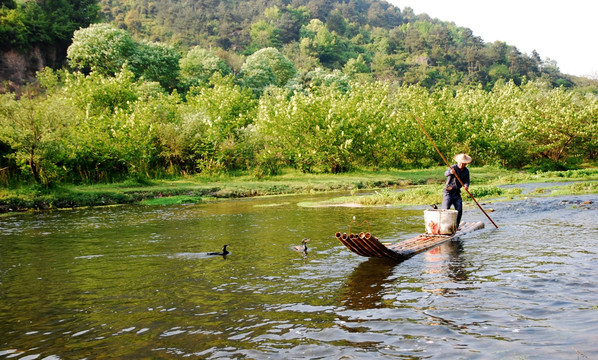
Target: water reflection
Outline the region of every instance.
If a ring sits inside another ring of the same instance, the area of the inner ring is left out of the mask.
[[[390,287],[394,287],[397,280],[393,275],[395,271],[402,263],[391,259],[371,258],[358,264],[347,280],[339,302],[349,309],[362,310],[389,307],[389,303],[384,301],[384,296]],[[455,294],[460,290],[468,288],[463,285],[468,282],[468,272],[461,253],[463,252],[463,243],[458,240],[444,243],[428,251],[423,254],[423,266],[422,271],[425,281],[422,286],[423,291],[439,295],[449,296]]]
[[[458,240],[444,243],[430,250],[423,254],[424,262],[424,272],[427,276],[426,285],[423,290],[440,295],[453,295],[461,286],[455,284],[468,282],[468,273],[462,256],[463,248],[462,241]]]
[[[359,264],[351,274],[347,280],[340,299],[341,304],[350,309],[360,310],[376,308],[381,308],[387,306],[382,300],[386,287],[393,283],[392,276],[394,268],[401,263],[390,259],[374,258],[371,258]]]

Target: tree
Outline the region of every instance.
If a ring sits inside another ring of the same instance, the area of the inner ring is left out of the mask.
[[[362,73],[369,73],[370,71],[369,67],[365,61],[363,55],[361,54],[356,58],[352,58],[344,65],[343,72],[348,75],[351,76]]]
[[[13,49],[17,49],[19,50],[27,48],[30,44],[26,22],[27,20],[23,12],[18,10],[12,9],[5,7],[0,7],[0,48],[4,50]]]
[[[414,26],[410,26],[407,30],[405,37],[405,44],[406,48],[410,50],[413,53],[417,54],[425,51],[426,47],[426,42],[419,30]]]
[[[298,40],[300,29],[309,19],[309,12],[305,7],[301,7],[294,9],[290,4],[282,13],[273,23],[280,29],[280,40],[284,45]]]
[[[271,23],[264,20],[262,20],[255,23],[251,25],[250,35],[252,39],[251,48],[277,47],[281,47],[282,43],[280,39],[281,32],[279,28]]]
[[[142,77],[149,81],[158,81],[165,89],[172,89],[176,86],[179,73],[179,61],[181,57],[179,53],[175,51],[172,47],[161,43],[155,43],[143,42],[137,46],[135,59],[132,65],[132,70],[138,77]]]
[[[83,27],[87,27],[92,23],[98,20],[99,8],[96,0],[46,0],[44,1],[38,1],[46,14],[49,25],[48,29],[52,37],[66,46],[70,41],[74,32],[78,29]]]
[[[258,96],[268,85],[273,85],[282,87],[297,73],[294,64],[285,57],[275,48],[266,48],[258,51],[247,58],[242,68],[241,75],[245,84],[253,90]]]
[[[197,166],[201,169],[222,168],[230,169],[246,167],[249,156],[245,155],[245,148],[250,145],[243,136],[246,132],[246,127],[254,120],[257,103],[250,90],[234,84],[232,76],[222,77],[219,73],[215,73],[210,80],[210,87],[193,88],[191,92],[187,97],[187,111],[195,117],[199,118],[200,126],[203,130],[200,137],[192,144]]]
[[[120,29],[108,24],[95,24],[75,32],[72,45],[67,50],[69,65],[86,73],[93,72],[107,76],[113,76],[121,71],[126,62],[137,79],[143,78],[149,81],[155,81],[167,89],[173,89],[177,84],[179,69],[180,54],[170,46],[162,43],[142,42],[135,42],[127,31]]]
[[[71,143],[73,123],[78,113],[69,103],[60,97],[45,96],[39,97],[35,89],[27,89],[25,93],[19,100],[15,99],[13,94],[4,94],[0,100],[0,143],[7,143],[14,151],[9,155],[23,172],[31,175],[37,184],[48,186],[54,183],[68,171],[62,166],[67,157],[66,144]]]
[[[557,163],[568,159],[570,155],[583,153],[588,146],[595,143],[597,123],[596,118],[598,101],[582,97],[573,92],[567,92],[563,87],[552,89],[547,89],[535,83],[522,84],[525,107],[521,112],[521,127],[530,145],[534,150],[536,154]]]
[[[231,73],[230,67],[220,58],[210,51],[198,46],[191,49],[179,62],[181,78],[182,83],[186,87],[194,86],[202,84],[207,84],[211,76],[216,73],[219,73],[224,76]]]
[[[340,35],[344,35],[347,29],[347,21],[343,17],[339,10],[333,10],[329,15],[326,21],[326,25],[329,30],[335,32]]]
[[[86,27],[91,23],[97,20],[99,8],[95,0],[61,0],[25,1],[1,0],[0,5],[0,47],[7,49],[17,49],[23,51],[34,45],[44,44],[59,48],[58,54],[62,59],[62,53],[71,39],[74,31],[81,27]]]
[[[118,29],[112,25],[108,24],[93,24],[87,28],[76,31],[73,36],[73,41],[67,51],[68,60],[70,65],[85,72],[93,71],[105,75],[111,76],[120,71],[124,63],[135,54],[136,46],[129,33],[124,30]]]

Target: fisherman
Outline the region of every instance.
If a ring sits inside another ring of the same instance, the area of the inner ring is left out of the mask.
[[[449,209],[452,204],[458,212],[456,224],[459,228],[463,211],[462,200],[460,190],[462,186],[461,181],[464,187],[468,191],[470,180],[469,171],[466,166],[467,164],[471,163],[472,158],[466,154],[460,153],[455,156],[454,159],[457,164],[450,166],[444,174],[447,178],[443,193],[443,198],[442,209]],[[457,176],[462,181],[457,180]]]

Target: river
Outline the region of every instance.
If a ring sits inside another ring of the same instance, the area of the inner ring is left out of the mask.
[[[485,205],[499,228],[495,229],[477,208],[467,207],[463,219],[467,221],[485,220],[487,227],[400,263],[365,258],[352,253],[334,238],[335,231],[347,232],[352,218],[369,221],[372,233],[384,241],[396,241],[424,232],[423,207],[391,207],[362,208],[298,206],[303,202],[323,200],[333,194],[215,201],[196,205],[162,206],[127,206],[16,214],[0,217],[0,359],[139,359],[143,358],[254,359],[566,359],[598,358],[598,195],[545,197]],[[307,255],[292,250],[304,238],[309,238]],[[209,256],[205,253],[219,250],[228,243],[229,256]]]

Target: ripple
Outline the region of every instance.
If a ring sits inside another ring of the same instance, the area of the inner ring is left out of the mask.
[[[260,199],[257,208],[252,200],[221,202],[190,207],[135,208],[129,207],[10,217],[2,222],[0,240],[0,332],[4,337],[0,357],[75,358],[105,358],[107,353],[124,358],[178,357],[217,358],[348,358],[371,359],[422,358],[535,358],[568,359],[583,356],[598,357],[594,342],[598,327],[595,293],[598,289],[598,231],[595,208],[581,208],[581,201],[597,201],[598,196],[543,198],[493,204],[499,229],[486,229],[398,264],[362,258],[347,251],[331,233],[354,215],[370,219],[373,230],[382,237],[410,236],[420,218],[417,211],[387,207],[366,209],[308,208],[295,206],[301,197],[290,198],[284,207],[267,205],[281,200]],[[205,259],[205,252],[227,242],[235,249],[234,257]],[[312,238],[310,253],[304,259],[289,249],[303,237]],[[466,218],[484,220],[478,209],[466,209]]]

